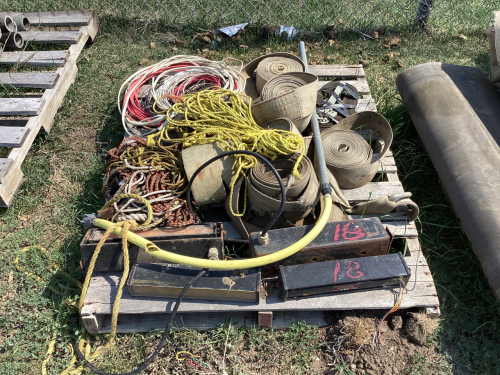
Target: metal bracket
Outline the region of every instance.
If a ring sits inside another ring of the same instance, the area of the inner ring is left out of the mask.
[[[80,222],[80,224],[86,229],[84,230],[89,230],[93,225],[94,220],[97,218],[95,214],[84,214],[82,219]]]

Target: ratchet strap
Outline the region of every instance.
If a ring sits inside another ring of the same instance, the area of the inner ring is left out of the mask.
[[[359,203],[346,211],[352,214],[364,215],[365,214],[387,214],[393,211],[398,207],[410,207],[410,211],[408,215],[408,221],[414,221],[418,217],[419,211],[418,205],[408,198],[411,197],[411,193],[405,193],[403,194],[398,194],[391,196],[387,196],[371,201]]]

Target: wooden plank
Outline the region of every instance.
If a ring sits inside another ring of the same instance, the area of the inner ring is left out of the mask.
[[[377,199],[384,196],[396,194],[401,194],[405,192],[400,181],[383,181],[381,182],[371,182],[359,188],[353,189],[342,189],[346,198],[351,202],[358,202]]]
[[[33,27],[42,26],[54,26],[58,25],[65,26],[84,26],[88,25],[93,16],[94,16],[95,12],[91,10],[82,10],[80,11],[63,11],[47,12],[25,13],[24,14],[28,19]]]
[[[25,140],[28,133],[29,133],[29,129],[24,127],[4,127],[0,126],[0,147],[20,147]]]
[[[174,330],[181,330],[194,329],[203,331],[211,329],[228,321],[234,326],[257,327],[258,323],[254,313],[213,313],[206,316],[203,314],[197,314],[181,313],[176,316],[174,323]],[[169,314],[131,314],[129,315],[121,315],[117,328],[117,332],[122,333],[153,331],[163,331],[165,327],[165,321],[169,319]],[[283,329],[288,328],[293,324],[300,321],[304,321],[308,324],[320,327],[324,327],[328,326],[324,312],[307,311],[303,312],[278,311],[273,313],[272,327],[275,329]],[[93,322],[96,316],[82,317],[85,327],[91,334],[106,333],[110,332],[111,320],[111,315],[103,316],[102,323],[99,327],[99,332],[93,332],[94,327]],[[86,321],[90,322],[88,327]]]
[[[32,66],[60,66],[64,64],[69,56],[69,50],[64,50],[62,51],[25,51],[3,52],[0,56],[0,64],[18,64]]]
[[[57,82],[58,76],[57,72],[28,72],[24,73],[0,73],[0,85],[8,87],[20,87],[43,88],[48,89],[54,87],[56,82]]]
[[[40,43],[51,43],[76,44],[81,37],[80,31],[39,31],[36,30],[32,31],[24,31],[20,32],[25,42]]]
[[[356,80],[342,80],[342,82],[350,84],[355,87],[360,95],[367,94],[371,93],[370,92],[369,86],[367,81],[366,78],[360,78]],[[318,90],[328,83],[332,81],[318,81]]]
[[[309,65],[309,73],[313,74],[321,78],[329,78],[334,77],[338,78],[345,77],[352,77],[361,78],[365,77],[364,69],[363,69],[362,65]]]
[[[13,163],[13,160],[9,158],[0,158],[0,184],[1,184],[5,175],[7,175],[7,174]]]
[[[365,309],[382,309],[391,308],[394,302],[393,297],[394,289],[379,289],[375,290],[358,291],[354,299],[351,294],[340,294],[293,300],[281,302],[278,290],[270,291],[266,300],[261,299],[259,304],[232,302],[208,301],[200,301],[194,300],[184,301],[179,308],[179,312],[231,312],[254,311],[307,311]],[[117,291],[120,278],[119,273],[107,273],[103,275],[94,274],[92,278],[81,314],[111,314],[113,302]],[[146,314],[167,312],[171,311],[174,300],[157,298],[131,298],[127,288],[124,288],[120,304],[120,314],[129,314],[142,313]],[[403,308],[433,306],[438,302],[435,288],[429,277],[422,275],[420,280],[416,279],[415,286],[405,297]]]
[[[364,96],[366,97],[363,98],[358,100],[357,106],[355,110],[357,113],[366,111],[370,111],[377,112],[376,102],[373,98]]]
[[[44,98],[0,98],[0,116],[35,116],[39,114],[44,102]]]
[[[34,140],[41,128],[49,132],[53,123],[55,115],[70,85],[72,84],[77,73],[76,61],[88,38],[95,37],[98,29],[97,19],[94,17],[89,24],[89,26],[84,26],[79,30],[83,34],[78,43],[70,46],[69,50],[63,51],[67,59],[67,63],[62,67],[58,68],[59,79],[53,89],[46,90],[43,96],[45,103],[39,115],[30,119],[26,125],[30,130],[25,141],[21,147],[12,149],[9,157],[14,160],[13,167],[0,186],[0,207],[8,207],[10,204],[23,179],[23,174],[20,167]],[[5,54],[0,54],[0,61]]]
[[[408,222],[384,222],[383,224],[392,234],[396,238],[414,238],[418,237],[418,231],[414,222],[406,223]]]

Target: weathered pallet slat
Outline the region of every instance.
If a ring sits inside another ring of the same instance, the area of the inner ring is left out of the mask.
[[[41,88],[53,88],[58,78],[58,73],[54,72],[28,72],[24,73],[0,73],[0,86],[12,87],[16,87],[18,88],[22,87]]]
[[[0,64],[15,64],[31,66],[61,66],[66,62],[69,55],[69,50],[64,50],[62,51],[24,51],[4,52],[0,54]]]
[[[36,30],[32,31],[26,31],[20,32],[25,42],[40,43],[63,43],[76,44],[82,36],[79,31],[41,31]]]
[[[8,172],[12,164],[13,160],[9,158],[0,158],[0,185],[2,182],[4,177]]]
[[[364,78],[365,74],[362,65],[309,65],[309,72],[321,78],[330,78],[334,77],[336,78],[349,77]]]
[[[42,107],[44,102],[44,98],[0,98],[0,116],[34,116],[38,115]]]
[[[20,147],[24,142],[28,133],[29,133],[29,129],[25,127],[4,127],[0,126],[0,147]]]
[[[358,202],[372,200],[380,198],[389,195],[405,193],[400,181],[382,181],[380,182],[371,182],[361,187],[354,189],[342,189],[347,199],[351,202]]]
[[[358,91],[359,94],[368,94],[370,91],[366,78],[360,78],[356,80],[343,80],[341,81],[350,84],[355,87]],[[318,84],[318,89],[322,88],[325,85],[331,81],[319,81]]]
[[[28,19],[33,27],[44,26],[87,26],[94,15],[94,11],[88,10],[83,10],[81,11],[63,11],[47,12],[25,13],[24,14]]]
[[[77,73],[76,60],[89,38],[94,39],[98,30],[98,22],[94,12],[90,11],[91,15],[86,26],[82,26],[78,32],[77,43],[70,46],[67,50],[61,51],[5,52],[0,55],[0,64],[24,64],[34,66],[60,66],[55,73],[58,77],[53,87],[45,90],[42,97],[44,104],[40,108],[37,115],[27,119],[16,119],[4,121],[12,129],[24,124],[27,133],[21,145],[12,149],[9,154],[11,161],[9,170],[0,182],[0,206],[5,207],[9,206],[15,194],[23,180],[21,166],[36,136],[42,128],[48,133],[52,126],[56,112],[60,107],[65,96]],[[4,114],[0,112],[0,116]]]

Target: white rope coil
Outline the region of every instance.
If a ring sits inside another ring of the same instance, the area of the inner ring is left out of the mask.
[[[226,59],[222,61],[212,61],[196,56],[186,56],[182,55],[173,57],[139,70],[128,78],[122,85],[118,94],[118,106],[122,119],[124,130],[129,134],[143,137],[156,132],[163,126],[166,120],[166,111],[175,103],[175,99],[186,94],[201,91],[210,87],[217,86],[237,92],[243,92],[246,84],[245,78],[240,72],[240,68],[227,65],[227,60],[234,60],[243,65],[241,61],[233,59]]]

